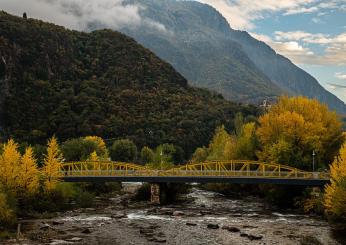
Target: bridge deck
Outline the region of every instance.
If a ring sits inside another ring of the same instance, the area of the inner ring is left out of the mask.
[[[259,184],[303,185],[308,186],[322,186],[329,182],[329,173],[321,172],[309,172],[288,166],[277,164],[245,160],[231,160],[229,161],[214,161],[199,163],[191,163],[164,170],[153,169],[143,166],[131,163],[114,162],[108,161],[104,162],[94,161],[64,163],[61,169],[61,177],[63,181],[70,182],[156,182],[179,183],[208,183],[212,182],[217,183]]]
[[[66,176],[61,179],[66,182],[140,182],[163,183],[223,183],[246,184],[268,184],[291,185],[318,186],[323,186],[330,181],[326,179],[314,179],[292,178],[275,178],[253,177],[246,177],[212,176]]]

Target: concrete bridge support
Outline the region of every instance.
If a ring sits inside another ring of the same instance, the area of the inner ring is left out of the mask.
[[[161,203],[160,196],[161,192],[160,194],[160,184],[158,183],[152,183],[150,184],[151,190],[151,203],[154,204],[159,205]]]

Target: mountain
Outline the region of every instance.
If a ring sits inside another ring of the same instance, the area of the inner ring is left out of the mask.
[[[167,61],[175,67],[175,69],[185,76],[189,80],[190,84],[208,88],[221,93],[229,100],[257,103],[266,98],[272,98],[282,92],[264,73],[259,70],[242,49],[240,44],[233,41],[227,37],[230,30],[229,26],[225,19],[220,17],[218,12],[206,5],[191,1],[149,0],[140,0],[136,1],[127,1],[131,3],[137,3],[145,7],[140,14],[145,18],[151,19],[154,22],[164,25],[165,29],[153,28],[147,25],[140,26],[139,28],[123,28],[121,31],[134,38],[140,43],[153,51],[161,58]],[[96,24],[93,28],[100,27]]]
[[[141,44],[155,52],[158,56],[172,64],[180,73],[188,79],[191,84],[208,88],[223,94],[225,98],[236,101],[257,103],[267,98],[274,98],[284,93],[290,95],[303,95],[311,98],[315,98],[341,113],[346,113],[346,105],[338,98],[324,89],[315,78],[295,65],[288,59],[278,54],[266,44],[255,39],[246,32],[231,29],[224,17],[211,6],[194,1],[158,0],[128,0],[128,2],[142,4],[143,10],[139,13],[144,17],[164,25],[165,29],[161,28],[154,28],[147,25],[143,25],[137,28],[123,28],[121,31],[136,39]]]
[[[346,108],[345,103],[329,92],[322,87],[315,78],[294,64],[287,58],[277,53],[265,43],[257,40],[244,31],[240,31],[232,30],[230,37],[235,41],[242,44],[242,48],[259,69],[271,79],[271,81],[285,91],[293,95],[303,95],[311,98],[315,98],[326,104],[331,108],[341,113],[346,113]]]
[[[217,125],[225,124],[229,129],[233,128],[234,113],[241,112],[245,115],[256,115],[257,109],[252,106],[244,106],[226,101],[222,96],[203,89],[189,87],[184,77],[174,70],[172,66],[165,62],[130,38],[120,33],[109,30],[101,30],[88,33],[73,31],[38,20],[16,17],[0,11],[0,67],[1,121],[3,138],[12,137],[19,141],[34,144],[43,144],[47,138],[55,134],[60,140],[87,135],[98,135],[107,139],[126,138],[132,139],[140,146],[148,145],[153,146],[163,143],[172,143],[181,147],[190,155],[196,146],[207,145]]]

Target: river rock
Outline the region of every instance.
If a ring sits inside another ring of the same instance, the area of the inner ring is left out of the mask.
[[[42,223],[44,224],[41,224],[39,229],[42,230],[47,230],[51,228],[52,227],[48,224],[46,223]]]
[[[201,215],[207,215],[214,214],[210,211],[206,210],[202,210],[201,212],[200,210]]]
[[[164,238],[158,237],[154,237],[153,236],[152,241],[160,243],[165,243],[166,241],[166,239]]]
[[[82,238],[78,237],[74,237],[70,239],[65,240],[67,241],[72,242],[79,242],[83,240]]]
[[[187,222],[186,225],[189,226],[197,226],[197,224],[195,223]]]
[[[182,211],[174,211],[172,215],[175,216],[183,216],[185,213]]]
[[[82,233],[87,234],[89,234],[93,232],[88,228],[87,228],[83,230]]]
[[[249,234],[248,237],[250,240],[260,240],[264,237],[261,235]]]
[[[59,221],[55,220],[51,223],[54,225],[61,225],[65,223],[63,221]]]
[[[232,232],[240,232],[240,229],[237,227],[227,226],[223,226],[222,229]]]
[[[173,209],[169,208],[160,208],[162,209],[158,209],[157,212],[158,213],[162,215],[173,215],[174,212]]]
[[[207,228],[210,229],[219,229],[219,225],[217,224],[209,223],[208,225],[207,223]]]
[[[245,233],[241,233],[240,236],[242,237],[246,237],[250,240],[252,241],[253,240],[259,240],[263,238],[263,236],[261,235],[249,234]]]
[[[112,214],[111,217],[111,218],[116,219],[126,218],[127,217],[125,213],[114,213],[116,214]]]
[[[141,235],[142,234],[154,233],[154,230],[150,228],[141,228],[140,231]]]
[[[63,240],[54,239],[48,244],[51,245],[56,245],[69,244],[73,244],[73,242],[71,242]]]
[[[274,230],[273,235],[282,235],[284,233],[281,231],[277,231],[279,230],[275,231]]]

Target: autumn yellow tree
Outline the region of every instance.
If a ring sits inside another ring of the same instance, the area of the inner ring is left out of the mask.
[[[98,156],[98,159],[103,160],[108,160],[109,156],[109,154],[106,145],[104,141],[101,137],[95,136],[87,136],[83,139],[89,141],[96,143],[98,152],[96,152]]]
[[[59,182],[59,177],[61,177],[62,173],[60,172],[61,168],[61,163],[63,162],[63,158],[58,145],[57,139],[53,136],[48,142],[47,153],[44,160],[44,165],[42,171],[44,178],[44,185],[46,190],[49,191],[53,190]]]
[[[96,151],[93,151],[90,155],[88,159],[86,160],[91,161],[100,161],[100,160],[99,156],[98,156]]]
[[[3,152],[0,158],[0,180],[3,186],[7,189],[15,193],[19,185],[18,180],[18,176],[21,157],[20,153],[18,151],[18,144],[13,141],[15,140],[10,139],[5,145],[4,143]]]
[[[36,160],[33,155],[33,151],[31,147],[27,147],[24,154],[21,158],[21,163],[19,167],[18,178],[20,188],[25,192],[23,193],[30,194],[34,193],[38,190],[39,184],[39,171],[37,167]]]
[[[206,161],[206,160],[208,156],[208,149],[205,147],[200,147],[196,149],[192,156],[191,161],[191,162],[196,163],[200,163]]]
[[[279,98],[278,102],[271,108],[269,112],[263,115],[259,119],[260,125],[256,132],[262,147],[258,154],[259,159],[264,161],[281,163],[286,164],[311,171],[312,156],[313,150],[316,154],[315,158],[320,167],[327,167],[337,153],[343,141],[343,137],[341,127],[342,125],[336,113],[328,110],[327,106],[318,102],[317,100],[303,97],[288,97],[284,96]]]
[[[221,126],[216,128],[214,135],[209,145],[208,150],[208,155],[207,160],[224,160],[225,158],[225,150],[227,150],[226,146],[227,147],[229,148],[232,141],[231,135],[227,132],[223,125]]]
[[[344,144],[340,151],[339,155],[334,161],[330,167],[331,183],[325,187],[324,204],[326,212],[330,216],[344,220],[346,220],[346,144]]]
[[[242,125],[241,130],[238,136],[237,136],[233,155],[235,159],[246,159],[251,160],[256,159],[257,142],[256,131],[256,126],[254,122],[249,122],[251,123],[246,123]]]

